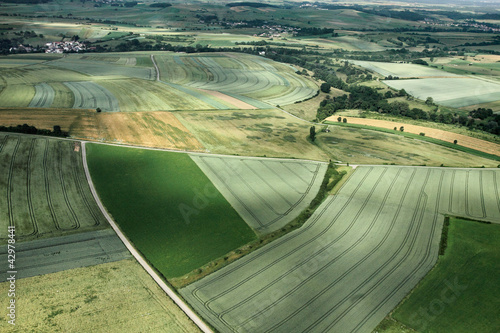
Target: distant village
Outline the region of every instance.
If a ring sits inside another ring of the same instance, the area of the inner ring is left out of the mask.
[[[45,50],[45,53],[56,53],[79,52],[84,51],[88,49],[84,43],[77,41],[64,41],[60,42],[51,42],[47,43],[42,47],[33,47],[29,45],[23,45],[21,44],[16,47],[12,47],[8,50],[12,53],[24,53],[39,52]]]

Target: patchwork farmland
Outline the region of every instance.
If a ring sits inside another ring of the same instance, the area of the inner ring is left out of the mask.
[[[384,80],[383,82],[390,87],[397,90],[403,89],[413,96],[422,100],[432,97],[436,103],[451,107],[458,108],[473,105],[491,102],[499,100],[500,84],[487,80],[465,76],[461,76],[427,66],[412,64],[362,61],[350,61],[348,61],[368,69],[384,76],[395,76],[401,78],[398,80]]]
[[[161,80],[181,85],[221,92],[228,95],[260,108],[267,108],[258,100],[274,105],[286,105],[309,98],[315,95],[318,89],[313,82],[294,73],[293,68],[260,57],[247,55],[238,55],[237,59],[233,54],[220,54],[208,56],[196,55],[181,56],[170,54],[155,56],[160,72]]]
[[[307,161],[279,160],[270,160],[255,158],[246,158],[222,156],[200,155],[191,154],[191,157],[209,178],[249,226],[260,233],[267,233],[277,230],[293,220],[308,206],[318,191],[327,168],[327,164]]]
[[[351,331],[370,332],[400,301],[433,266],[437,257],[444,214],[462,215],[471,218],[500,222],[500,172],[495,170],[453,169],[381,166],[377,167],[359,167],[338,193],[325,201],[303,227],[248,255],[240,260],[181,290],[180,294],[220,332],[253,331],[265,332],[316,331],[329,331],[340,332]]]
[[[0,134],[0,181],[1,187],[5,194],[0,197],[0,241],[5,242],[7,234],[7,225],[16,226],[16,235],[19,240],[26,240],[35,238],[61,235],[69,232],[93,230],[107,225],[91,193],[84,173],[81,153],[79,143],[67,140],[60,140],[27,136]]]

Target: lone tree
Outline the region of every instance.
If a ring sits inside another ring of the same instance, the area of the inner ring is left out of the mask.
[[[453,143],[456,144],[459,142],[455,139]]]
[[[102,111],[101,108],[97,107],[99,108],[96,108],[96,112],[99,113]]]
[[[404,130],[404,126],[401,126],[400,129],[401,132],[405,131]]]
[[[434,105],[434,101],[432,97],[427,97],[426,102],[425,100],[425,104],[429,105],[430,106]]]
[[[315,141],[316,131],[315,126],[311,126],[310,129],[310,138],[313,142]]]
[[[343,118],[343,123],[347,123],[347,118]]]
[[[320,87],[320,90],[325,93],[329,93],[331,88],[331,85],[330,84],[325,82],[326,83],[322,83]]]
[[[341,122],[342,121],[342,117],[339,116],[337,119],[338,122]]]

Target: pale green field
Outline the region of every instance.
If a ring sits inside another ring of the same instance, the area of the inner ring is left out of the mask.
[[[432,267],[437,259],[444,213],[500,221],[499,192],[500,170],[420,168],[416,167],[390,167],[377,166],[358,168],[335,196],[330,196],[301,228],[285,236],[179,291],[199,313],[221,332],[243,331],[302,332],[329,331],[340,332],[372,330],[405,296]]]
[[[500,84],[482,80],[470,78],[428,78],[424,79],[396,80],[387,80],[383,82],[392,88],[399,90],[404,89],[410,94],[417,98],[424,100],[428,97],[432,97],[436,103],[452,107],[460,107],[496,101],[500,99]]]
[[[327,168],[326,163],[303,161],[264,159],[213,156],[192,154],[191,157],[242,217],[249,226],[261,234],[274,231],[286,225],[299,215],[308,206],[318,191]]]
[[[103,111],[119,111],[118,99],[108,90],[95,82],[84,81],[82,82],[65,82],[64,84],[72,91],[75,98],[74,101],[73,108],[86,109],[95,109],[99,108]]]
[[[107,224],[95,202],[89,188],[83,169],[81,152],[74,149],[80,145],[72,141],[32,137],[13,134],[0,134],[0,182],[5,185],[5,191],[0,197],[0,237],[3,242],[6,238],[7,226],[15,224],[18,240],[60,235],[69,232],[91,230]]]
[[[438,77],[447,76],[453,77],[455,75],[427,66],[414,64],[402,63],[374,62],[366,61],[350,60],[348,61],[352,63],[363,67],[380,74],[384,76],[396,76],[402,78],[425,77]]]

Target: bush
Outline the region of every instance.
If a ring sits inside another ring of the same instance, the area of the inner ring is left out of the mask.
[[[418,134],[421,136],[425,136],[425,133],[421,132]]]

